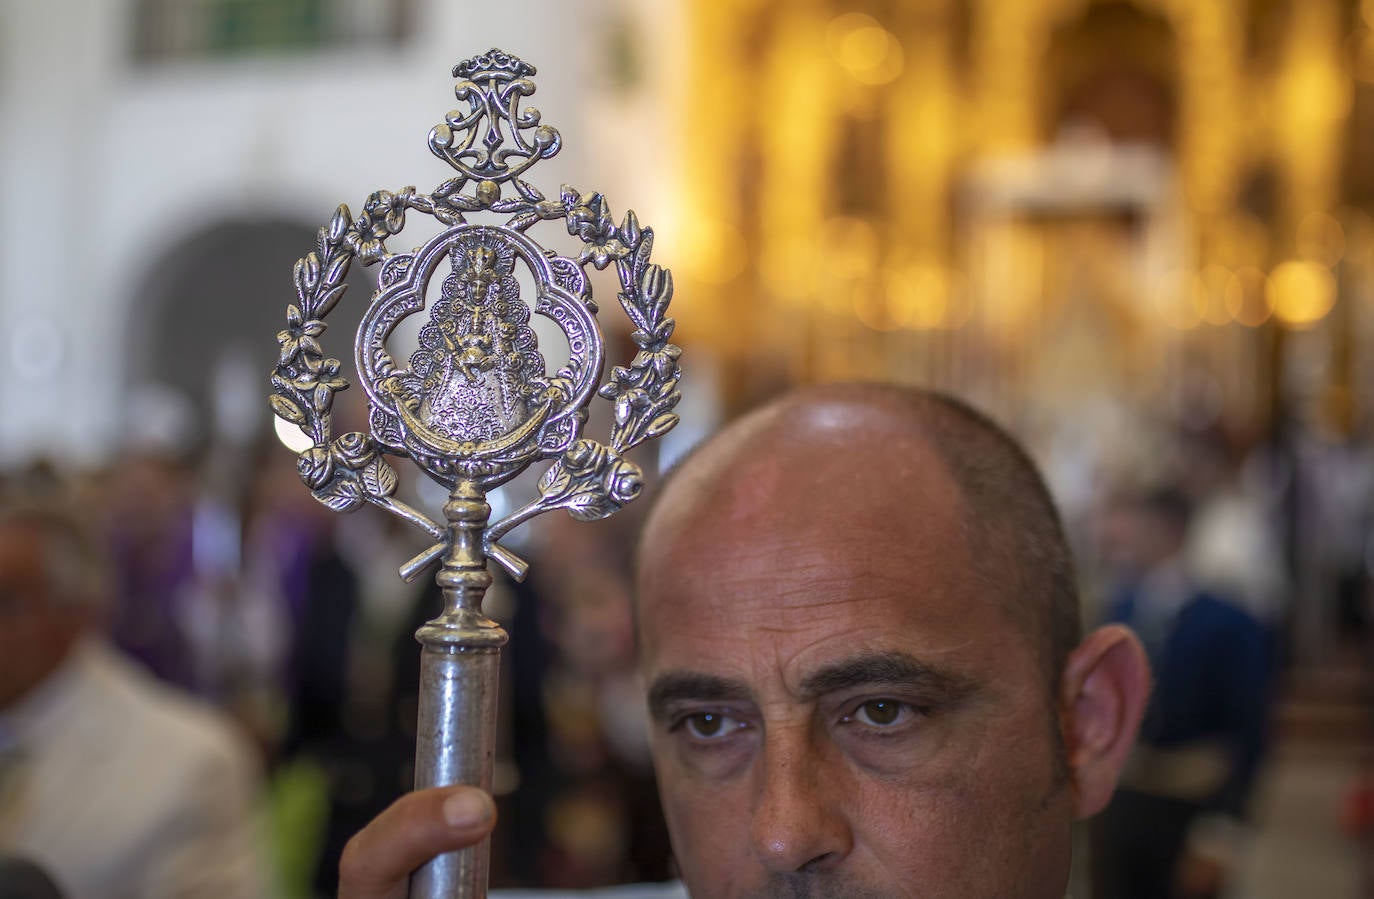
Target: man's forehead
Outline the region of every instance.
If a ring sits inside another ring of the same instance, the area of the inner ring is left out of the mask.
[[[814,520],[736,534],[730,526],[709,529],[664,551],[641,570],[637,600],[642,624],[662,628],[666,622],[718,615],[758,631],[802,625],[822,628],[839,627],[852,620],[869,621],[880,628],[895,626],[894,615],[914,612],[919,619],[959,614],[978,598],[980,582],[959,528],[940,528],[933,519],[925,531],[895,527],[871,531],[867,523],[827,532],[825,524]]]
[[[695,672],[743,684],[752,697],[772,682],[796,698],[819,692],[806,686],[819,673],[858,657],[909,658],[934,669],[974,680],[1024,651],[1022,634],[1006,620],[1000,607],[979,592],[967,557],[954,534],[947,534],[943,543],[914,548],[910,556],[864,551],[858,544],[839,541],[805,555],[763,540],[752,558],[743,553],[719,563],[669,570],[639,600],[641,665],[651,683],[672,672]]]
[[[963,503],[953,485],[932,474],[883,491],[847,491],[843,483],[819,481],[814,492],[784,478],[777,482],[782,489],[772,493],[755,483],[756,491],[721,496],[719,506],[698,505],[691,516],[657,532],[663,545],[643,547],[638,596],[642,644],[647,654],[657,655],[667,644],[685,648],[694,636],[737,637],[754,641],[749,653],[757,656],[761,641],[788,657],[827,637],[893,648],[908,646],[907,636],[923,647],[927,636],[956,632],[978,596],[975,570],[961,524]]]
[[[869,411],[822,405],[796,420],[774,417],[744,424],[702,448],[669,480],[649,519],[643,549],[717,536],[723,528],[765,530],[796,535],[806,532],[808,520],[824,517],[834,527],[879,529],[925,517],[960,517],[964,511],[963,499],[937,447],[915,427]],[[728,537],[741,536],[730,529]]]
[[[928,442],[912,435],[874,442],[849,441],[837,446],[818,446],[801,438],[788,443],[762,435],[758,444],[734,455],[727,464],[695,466],[671,482],[652,513],[641,544],[640,569],[642,588],[660,572],[672,578],[712,570],[755,552],[772,552],[780,563],[805,564],[815,559],[829,564],[856,555],[868,556],[896,553],[914,561],[930,547],[947,543],[950,535],[962,541],[967,506],[938,452]]]

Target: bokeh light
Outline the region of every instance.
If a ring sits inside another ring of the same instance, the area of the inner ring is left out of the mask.
[[[1336,282],[1331,272],[1321,264],[1305,260],[1289,260],[1276,267],[1269,277],[1266,291],[1267,299],[1275,317],[1288,327],[1297,330],[1304,330],[1313,327],[1329,313],[1336,301]]]
[[[314,446],[312,438],[303,431],[300,427],[278,416],[273,415],[273,422],[274,433],[279,441],[288,449],[297,454],[301,453]]]
[[[1235,271],[1234,278],[1238,290],[1227,290],[1225,297],[1228,304],[1228,312],[1232,319],[1238,323],[1251,328],[1257,327],[1269,320],[1272,310],[1266,298],[1266,274],[1256,267],[1243,267]]]
[[[1300,258],[1317,262],[1328,267],[1334,267],[1343,257],[1346,250],[1346,238],[1344,228],[1334,216],[1326,212],[1313,212],[1304,217],[1298,227],[1296,242],[1298,254]]]
[[[904,54],[900,43],[894,35],[869,15],[861,13],[847,13],[833,19],[826,30],[831,53],[844,71],[853,79],[864,85],[877,86],[892,83],[901,73],[904,66]]]

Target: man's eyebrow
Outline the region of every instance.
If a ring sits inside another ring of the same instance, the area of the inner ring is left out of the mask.
[[[828,665],[806,676],[800,684],[803,696],[813,697],[862,686],[885,686],[902,687],[915,690],[937,703],[951,703],[965,698],[977,691],[978,683],[967,676],[936,668],[902,652],[893,651],[861,654]]]
[[[648,706],[651,716],[660,720],[667,717],[669,706],[676,702],[687,701],[748,701],[752,696],[746,684],[740,681],[704,673],[685,671],[670,671],[656,677],[648,692]]]

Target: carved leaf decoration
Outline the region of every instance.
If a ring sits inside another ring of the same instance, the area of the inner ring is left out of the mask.
[[[663,413],[653,420],[645,432],[645,438],[650,439],[658,437],[672,429],[680,421],[679,416],[673,413]]]
[[[645,318],[643,313],[634,301],[634,295],[624,292],[620,292],[619,297],[622,307],[632,322],[641,330],[650,330],[649,326]]]
[[[642,228],[642,238],[634,255],[632,267],[636,282],[641,281],[648,265],[651,255],[654,239],[653,230],[649,228]]]
[[[352,257],[347,253],[340,253],[329,261],[329,265],[325,273],[325,283],[332,286],[337,285],[346,274]]]
[[[343,295],[346,289],[346,285],[341,284],[327,290],[320,295],[314,313],[316,317],[322,317],[331,311]]]
[[[432,196],[437,199],[440,198],[445,198],[454,193],[460,191],[468,179],[461,177],[450,179],[442,183],[433,191]]]
[[[653,302],[654,317],[661,315],[673,291],[673,284],[671,271],[654,264],[645,271],[641,281],[645,295]]]
[[[607,517],[618,509],[615,505],[606,501],[605,497],[594,487],[589,487],[588,491],[574,496],[565,506],[572,517],[580,521],[594,521]]]
[[[456,210],[444,205],[436,205],[433,214],[436,219],[447,226],[451,226],[463,224],[465,220],[461,214]]]
[[[545,199],[544,195],[532,185],[525,181],[520,179],[514,179],[513,183],[517,192],[527,201],[531,203],[536,203]]]
[[[620,229],[621,238],[626,245],[633,248],[641,239],[641,229],[636,215],[633,210],[627,210],[625,218]]]
[[[313,291],[315,287],[319,285],[320,267],[320,257],[316,252],[310,252],[304,259],[305,265],[305,269],[303,281],[307,289]]]
[[[328,226],[327,239],[330,243],[338,243],[343,237],[348,227],[351,223],[351,212],[346,204],[340,204],[337,209]]]
[[[397,489],[398,479],[396,471],[379,456],[361,471],[360,475],[363,487],[369,495],[379,497],[390,496]]]
[[[305,414],[296,404],[287,398],[280,395],[271,395],[270,400],[271,407],[276,415],[296,425],[304,425],[307,421]]]
[[[335,480],[324,489],[313,491],[313,495],[317,500],[335,511],[344,512],[352,511],[362,506],[365,502],[361,485],[355,479],[342,477]]]
[[[298,302],[302,305],[308,305],[308,296],[309,292],[304,281],[304,259],[297,261],[293,268],[293,282],[296,292]]]
[[[566,491],[571,481],[561,460],[558,460],[550,467],[540,479],[538,483],[538,491],[547,498],[557,499]]]

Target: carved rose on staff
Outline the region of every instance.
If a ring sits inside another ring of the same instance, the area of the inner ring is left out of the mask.
[[[383,500],[394,492],[397,485],[397,474],[381,457],[378,446],[368,435],[358,432],[349,432],[335,439],[327,446],[313,446],[301,453],[297,463],[299,474],[316,498],[337,511],[351,511],[369,500]]]
[[[358,432],[349,432],[335,439],[331,445],[330,454],[339,465],[354,471],[361,470],[379,454],[375,444],[368,436]]]
[[[297,461],[298,471],[303,481],[312,491],[324,488],[333,478],[333,462],[330,451],[326,447],[314,446],[301,453]]]
[[[607,517],[638,496],[643,486],[642,472],[637,465],[619,457],[609,448],[594,441],[585,439],[576,441],[544,476],[538,484],[545,507],[564,507],[576,519],[586,521]]]

